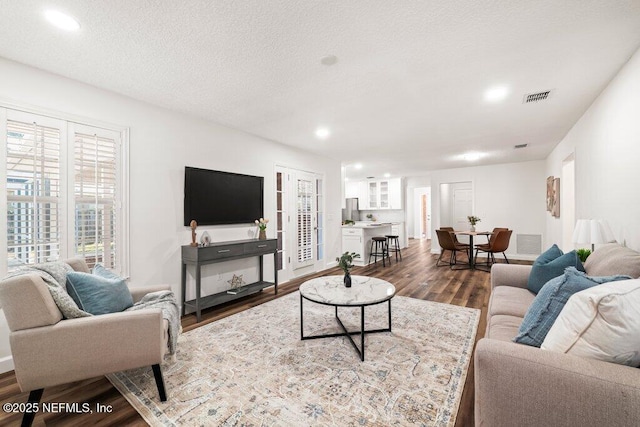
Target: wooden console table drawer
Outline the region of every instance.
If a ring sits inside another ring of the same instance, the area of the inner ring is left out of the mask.
[[[267,251],[271,252],[276,250],[277,244],[277,240],[261,240],[254,242],[244,244],[244,253],[251,254],[259,253]]]

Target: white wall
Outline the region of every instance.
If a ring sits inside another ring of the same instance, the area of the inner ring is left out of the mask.
[[[0,58],[0,104],[27,105],[130,127],[130,163],[131,285],[136,286],[164,283],[169,283],[178,297],[180,289],[180,246],[190,242],[190,230],[182,225],[184,172],[185,165],[261,176],[265,177],[265,217],[275,219],[275,188],[274,171],[276,164],[323,174],[325,187],[326,236],[325,261],[333,261],[340,251],[341,170],[339,162],[317,156],[197,118],[153,106],[110,92]],[[213,241],[249,238],[255,230],[252,226],[234,227],[198,227],[198,233],[208,229]],[[10,354],[5,316],[0,314],[0,372],[8,365],[2,361]],[[213,287],[212,281],[221,281],[213,271],[214,265],[204,271],[203,288]],[[256,269],[257,260],[244,260],[234,267]],[[271,262],[265,262],[266,278],[272,275]],[[268,237],[275,237],[274,225],[267,230]],[[0,242],[0,252],[6,254],[6,242]]]
[[[550,155],[546,163],[546,175],[560,176],[563,162],[571,153],[575,152],[576,219],[604,219],[608,221],[618,241],[640,251],[640,199],[638,195],[638,184],[640,177],[640,53],[638,50],[630,59]],[[546,217],[546,244],[560,242],[563,234],[561,219]],[[562,199],[560,215],[562,219]]]
[[[513,230],[511,241],[507,255],[513,258],[531,259],[536,257],[516,254],[516,234],[543,234],[545,228],[546,196],[545,161],[535,161],[433,171],[430,175],[432,194],[432,236],[436,235],[435,230],[441,226],[440,216],[440,184],[471,181],[473,185],[474,214],[483,220],[475,227],[479,230],[491,230],[495,227],[507,227]],[[432,252],[438,252],[439,248],[436,243],[432,248]]]

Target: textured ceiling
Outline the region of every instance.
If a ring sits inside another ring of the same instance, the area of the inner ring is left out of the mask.
[[[542,159],[551,151],[640,44],[640,0],[547,0],[481,1],[473,0],[389,1],[357,0],[311,1],[307,0],[173,1],[0,0],[0,56],[175,110],[185,112],[282,143],[323,154],[350,163],[361,162],[365,167],[357,173],[366,176],[389,172],[395,175],[418,175],[434,169],[468,166],[460,156],[469,151],[486,153],[475,165]],[[41,11],[51,6],[77,17],[82,27],[78,33],[65,33],[44,23]],[[484,90],[493,84],[508,84],[512,93],[503,103],[487,104],[483,99]],[[531,105],[521,104],[524,93],[555,89],[549,101]],[[313,133],[318,126],[330,127],[332,136],[320,142]],[[320,59],[328,53],[339,58],[334,66],[321,65]],[[527,149],[513,150],[513,144],[529,143]],[[356,171],[349,166],[347,173],[354,178]]]

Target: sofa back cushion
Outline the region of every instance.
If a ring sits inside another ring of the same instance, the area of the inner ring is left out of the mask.
[[[585,262],[584,266],[586,271],[589,275],[600,276],[604,276],[616,274],[621,274],[630,276],[634,278],[640,277],[640,253],[616,243],[602,245],[590,255]]]
[[[552,326],[563,309],[570,297],[576,293],[600,284],[613,281],[628,280],[629,276],[590,277],[571,266],[565,270],[564,274],[547,282],[537,295],[527,311],[520,327],[518,334],[514,339],[515,342],[532,346],[540,347]]]
[[[572,251],[565,254],[555,244],[536,259],[532,267],[527,284],[527,288],[532,292],[537,294],[548,281],[556,277],[563,275],[566,267],[574,267],[580,271],[585,271],[576,251]]]
[[[571,297],[549,332],[542,345],[542,349],[554,351],[636,367],[640,366],[640,280],[634,279],[621,282],[600,285],[575,294]]]

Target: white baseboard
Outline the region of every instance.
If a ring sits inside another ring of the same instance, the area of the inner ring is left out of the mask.
[[[5,373],[14,370],[14,365],[12,356],[6,356],[2,358],[0,358],[0,373]]]

